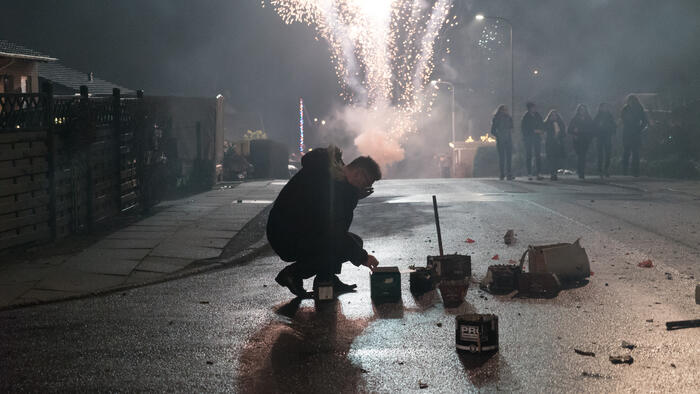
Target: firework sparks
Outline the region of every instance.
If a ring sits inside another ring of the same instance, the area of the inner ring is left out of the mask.
[[[390,1],[368,0],[268,0],[271,6],[287,24],[302,23],[315,28],[317,36],[329,43],[332,62],[342,90],[341,96],[353,107],[362,108],[362,112],[373,118],[379,118],[368,114],[373,111],[379,113],[391,112],[391,116],[379,117],[385,119],[384,123],[372,129],[374,136],[379,128],[386,138],[395,144],[405,134],[416,130],[416,115],[429,108],[434,92],[425,92],[434,66],[434,46],[442,30],[456,24],[455,18],[448,18],[452,0],[394,0]],[[366,130],[358,130],[359,137]]]

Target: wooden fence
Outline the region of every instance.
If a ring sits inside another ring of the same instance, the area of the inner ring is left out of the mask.
[[[88,231],[107,220],[128,211],[148,208],[156,202],[142,180],[151,178],[155,167],[149,158],[158,156],[148,141],[153,138],[147,127],[142,92],[135,98],[124,98],[116,88],[112,97],[90,97],[86,87],[81,87],[81,96],[53,97],[51,85],[45,85],[43,93],[23,94],[0,94],[0,250],[24,244],[51,241],[77,232]]]

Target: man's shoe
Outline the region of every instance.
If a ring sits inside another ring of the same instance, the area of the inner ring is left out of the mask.
[[[286,267],[276,276],[275,281],[280,285],[286,287],[295,295],[299,297],[307,297],[309,293],[303,288],[303,280],[295,275],[292,269],[288,266]]]
[[[346,293],[351,292],[355,292],[358,285],[354,284],[347,284],[341,281],[336,275],[333,276],[333,281],[334,291],[338,294]]]

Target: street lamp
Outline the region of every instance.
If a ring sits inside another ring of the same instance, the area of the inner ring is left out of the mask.
[[[451,98],[451,108],[452,130],[452,146],[454,146],[456,138],[455,137],[455,91],[454,86],[451,82],[436,80],[438,81],[434,80],[430,82],[433,87],[437,89],[439,84],[443,84],[448,86],[451,90],[452,93]]]
[[[507,23],[509,27],[510,35],[511,62],[511,114],[515,117],[514,98],[514,67],[513,44],[513,26],[510,20],[506,18],[495,16],[487,16],[480,13],[475,15],[475,20],[482,21],[486,19],[490,19],[498,21],[502,21]]]

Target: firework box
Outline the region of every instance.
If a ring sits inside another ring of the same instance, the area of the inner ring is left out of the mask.
[[[440,281],[439,288],[441,296],[443,301],[443,305],[448,308],[453,308],[458,307],[463,303],[468,287],[468,278],[456,279],[451,280],[443,279]]]
[[[545,272],[522,272],[517,276],[518,292],[522,295],[532,297],[540,297],[547,298],[556,296],[561,289],[561,284],[556,274]]]
[[[498,351],[499,347],[498,328],[498,316],[491,314],[465,314],[456,316],[455,323],[455,335],[456,347],[458,351],[478,354]]]
[[[528,259],[529,271],[532,273],[551,273],[556,275],[558,279],[565,282],[574,281],[578,281],[590,276],[590,264],[585,249],[581,247],[578,239],[573,243],[563,243],[540,246],[530,246],[528,252]]]
[[[410,272],[409,276],[410,290],[413,294],[422,294],[430,291],[435,289],[436,283],[436,276],[434,272],[430,269],[426,267],[417,267],[414,271]]]
[[[332,301],[334,298],[334,290],[333,283],[330,279],[325,281],[318,281],[318,283],[315,283],[314,292],[314,297],[316,302]]]
[[[401,279],[398,267],[394,266],[388,267],[377,267],[370,275],[370,281],[371,297],[373,301],[377,303],[388,302],[398,302],[401,298]]]
[[[471,256],[466,255],[452,254],[453,255],[433,256],[427,256],[427,266],[434,271],[438,280],[460,280],[471,276]]]
[[[485,287],[490,292],[494,294],[505,294],[515,290],[517,283],[517,278],[521,271],[521,267],[516,265],[507,265],[501,264],[499,265],[493,265],[489,266],[485,277],[482,281],[482,286]]]

